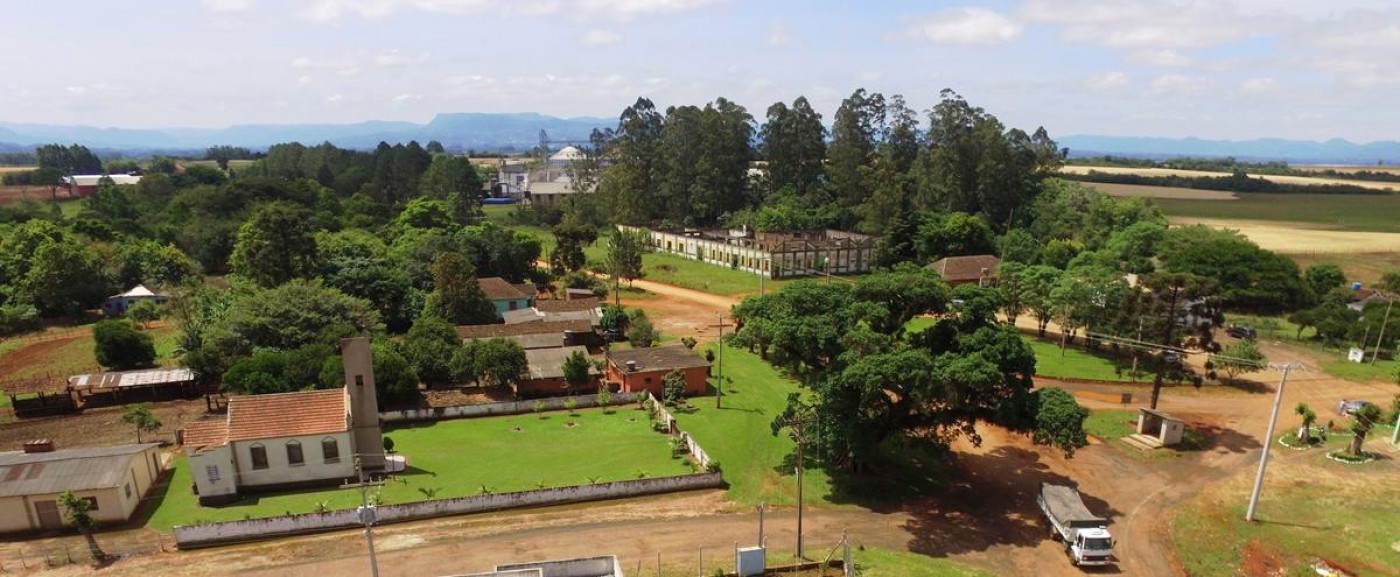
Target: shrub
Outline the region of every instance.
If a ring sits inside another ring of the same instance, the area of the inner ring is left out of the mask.
[[[395,443],[392,438],[388,436],[384,436],[382,442],[383,448],[386,452],[390,453],[394,453]]]
[[[693,349],[697,344],[697,340],[693,337],[689,336],[685,336],[680,339],[682,344],[689,349]]]
[[[538,415],[542,413],[545,407],[544,403],[540,400],[537,400],[533,403],[532,408],[533,412]]]
[[[96,360],[103,366],[118,370],[123,370],[153,366],[156,356],[152,337],[136,330],[132,323],[122,320],[105,320],[97,323],[93,328]]]
[[[571,396],[566,399],[565,403],[565,407],[571,416],[577,416],[576,412],[577,404],[577,400]]]
[[[722,467],[720,461],[711,459],[708,463],[707,462],[706,471],[712,473],[722,473]]]
[[[0,305],[0,335],[8,335],[33,330],[39,328],[39,314],[37,309],[31,305],[19,304]]]

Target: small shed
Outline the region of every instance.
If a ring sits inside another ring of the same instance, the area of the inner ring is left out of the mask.
[[[160,305],[170,299],[168,294],[153,291],[142,285],[137,285],[126,292],[108,297],[102,304],[103,313],[108,317],[116,317],[124,315],[133,305],[142,301],[151,300]]]
[[[1161,412],[1147,408],[1140,408],[1137,426],[1137,434],[1154,440],[1161,446],[1172,446],[1180,443],[1184,432],[1184,421]]]
[[[1348,361],[1355,363],[1361,363],[1365,361],[1365,353],[1364,349],[1356,347],[1351,347],[1347,357]]]

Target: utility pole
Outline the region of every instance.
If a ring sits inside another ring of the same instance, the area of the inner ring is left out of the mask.
[[[723,387],[724,383],[722,369],[724,344],[723,346],[723,330],[725,323],[723,313],[716,313],[718,321],[717,327],[719,332],[719,336],[717,342],[718,350],[716,388],[716,409],[722,408]]]
[[[803,483],[805,466],[804,455],[804,448],[808,440],[806,427],[817,420],[809,409],[797,413],[785,420],[784,425],[790,429],[790,433],[796,444],[797,454],[796,474],[797,480],[797,541],[796,556],[798,560],[805,559],[804,553],[803,524]]]
[[[367,496],[367,485],[361,463],[361,458],[357,455],[355,459],[355,467],[358,475],[361,495],[361,506],[357,509],[358,518],[364,526],[368,550],[371,573],[371,577],[379,577],[373,535],[373,525],[376,521],[376,506],[368,503]]]
[[[1279,364],[1271,363],[1267,366],[1281,371],[1281,376],[1278,386],[1266,435],[1263,441],[1263,451],[1245,517],[1246,521],[1254,521],[1271,447],[1274,441],[1275,428],[1287,379],[1291,370],[1300,370],[1304,367],[1298,363]]]
[[[1394,295],[1389,295],[1388,302],[1382,324],[1379,331],[1379,335],[1373,351],[1371,362],[1373,365],[1377,362],[1380,347],[1383,340],[1391,310],[1395,299]]]

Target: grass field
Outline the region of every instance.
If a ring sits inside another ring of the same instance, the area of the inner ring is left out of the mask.
[[[730,483],[729,497],[741,505],[750,506],[764,502],[775,505],[790,505],[796,502],[795,474],[790,470],[779,471],[785,458],[795,450],[793,441],[785,434],[771,435],[770,422],[785,409],[788,394],[799,391],[797,383],[785,377],[758,356],[733,347],[725,347],[722,369],[727,382],[722,409],[715,409],[714,398],[693,398],[690,403],[698,408],[692,413],[674,414],[681,429],[690,432],[711,457],[721,462],[726,480]],[[809,468],[804,475],[805,498],[811,502],[829,497],[831,493],[830,479],[822,470]]]
[[[759,276],[754,273],[710,264],[667,253],[650,253],[643,256],[643,264],[646,275],[645,279],[674,285],[714,294],[734,296],[759,293]],[[792,283],[796,279],[764,279],[763,284],[765,293],[778,290]],[[830,281],[823,278],[813,278],[817,282],[850,282],[853,277],[839,277]]]
[[[1169,198],[1160,198],[1153,201],[1170,217],[1198,218],[1306,223],[1331,230],[1400,233],[1400,221],[1393,216],[1400,213],[1400,194],[1380,195],[1264,194],[1237,194],[1237,200],[1227,201]]]
[[[994,574],[945,559],[934,558],[907,552],[873,548],[868,548],[856,551],[852,556],[861,577],[992,577]]]
[[[1114,409],[1112,410],[1093,410],[1084,423],[1084,429],[1087,434],[1100,438],[1106,441],[1112,441],[1136,433],[1135,427],[1137,415],[1136,411]]]
[[[652,477],[676,476],[693,472],[685,460],[672,458],[665,437],[650,430],[648,418],[633,405],[626,405],[606,414],[600,409],[580,410],[576,418],[563,412],[433,422],[385,430],[385,435],[393,438],[398,452],[409,457],[410,470],[378,489],[380,503],[389,504],[425,500],[421,489],[436,489],[435,499],[481,494],[483,487],[494,493]],[[359,490],[334,488],[283,493],[250,498],[224,507],[202,507],[189,489],[191,483],[188,460],[180,456],[168,491],[159,502],[147,526],[161,530],[198,521],[222,521],[311,512],[322,502],[332,510],[359,506]]]
[[[1366,286],[1377,285],[1384,273],[1400,270],[1400,252],[1389,252],[1387,253],[1301,253],[1288,255],[1303,269],[1318,264],[1335,264],[1341,268],[1349,280],[1362,282]]]
[[[1228,201],[1237,199],[1236,194],[1231,192],[1193,189],[1175,187],[1110,183],[1101,183],[1085,182],[1084,184],[1108,195],[1118,197],[1167,199],[1178,199]]]
[[[1161,176],[1208,177],[1228,176],[1228,173],[1191,170],[1156,168],[1120,167],[1113,166],[1103,167],[1072,165],[1063,167],[1061,172],[1071,174],[1087,174],[1092,171],[1110,174],[1129,174],[1153,177]],[[1399,183],[1344,179],[1322,176],[1295,176],[1256,174],[1249,174],[1250,177],[1265,179],[1279,184],[1310,185],[1341,184],[1376,190],[1400,190]]]
[[[3,376],[7,378],[28,378],[49,375],[65,376],[102,370],[94,355],[94,341],[90,332],[75,331],[78,337],[59,341],[50,341],[17,339],[0,344],[0,363],[11,355],[28,355],[30,347],[43,347],[42,353],[34,354],[32,358],[26,357],[21,366],[15,367]],[[162,327],[148,329],[144,331],[153,337],[157,355],[157,364],[163,366],[173,365],[176,346],[177,328],[171,324]]]
[[[1282,460],[1269,469],[1271,477],[1258,507],[1259,522],[1249,523],[1243,519],[1252,475],[1239,476],[1180,507],[1169,525],[1175,548],[1189,575],[1266,574],[1264,571],[1237,573],[1242,566],[1255,567],[1262,565],[1279,568],[1267,574],[1297,576],[1314,574],[1307,565],[1320,556],[1360,575],[1395,575],[1398,557],[1394,520],[1400,517],[1400,486],[1393,462],[1381,461],[1362,466],[1347,466],[1324,460],[1324,451],[1316,450]]]
[[[1362,382],[1378,381],[1382,382],[1395,383],[1397,364],[1395,360],[1378,360],[1374,365],[1370,361],[1370,353],[1368,349],[1367,361],[1363,363],[1353,363],[1341,357],[1341,353],[1333,360],[1321,363],[1320,369],[1328,375],[1347,380]],[[1388,406],[1387,400],[1383,399],[1376,401],[1384,406]]]
[[[1058,343],[1023,336],[1023,340],[1033,349],[1037,360],[1036,374],[1043,377],[1062,379],[1083,379],[1100,381],[1131,382],[1130,374],[1131,362],[1120,363],[1107,355],[1088,351],[1076,345],[1069,345],[1062,353]],[[911,333],[922,330],[933,324],[934,319],[927,317],[916,317],[904,326],[906,331]],[[1147,370],[1147,363],[1142,363],[1139,370]],[[1121,366],[1122,374],[1118,373]]]

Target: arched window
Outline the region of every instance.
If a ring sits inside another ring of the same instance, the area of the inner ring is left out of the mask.
[[[298,440],[287,441],[286,446],[287,460],[290,465],[295,466],[304,464],[304,458],[301,444]]]
[[[252,444],[249,449],[252,466],[255,470],[268,468],[268,461],[265,447],[260,444]]]
[[[340,456],[338,448],[338,441],[332,437],[325,437],[321,442],[323,454],[324,462],[330,464],[340,462]]]

